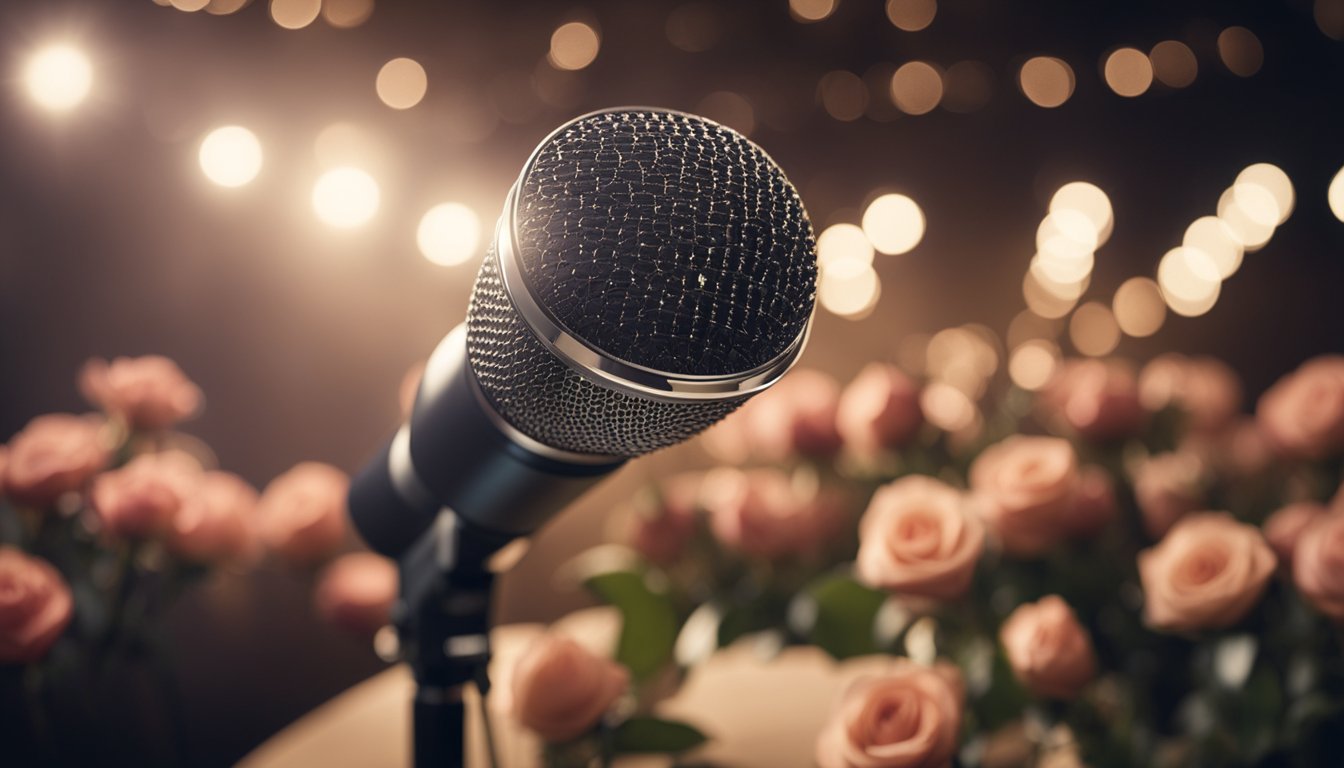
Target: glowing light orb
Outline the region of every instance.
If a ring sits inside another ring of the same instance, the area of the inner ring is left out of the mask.
[[[1097,302],[1088,302],[1078,307],[1072,315],[1069,326],[1070,339],[1076,349],[1083,355],[1095,357],[1106,355],[1114,350],[1121,338],[1120,329],[1110,308],[1104,304]]]
[[[1030,59],[1024,64],[1019,72],[1019,84],[1025,96],[1036,105],[1045,108],[1053,108],[1061,106],[1072,96],[1075,86],[1075,78],[1072,68],[1064,61],[1055,57],[1039,56]]]
[[[1094,184],[1084,181],[1074,181],[1061,186],[1052,197],[1048,207],[1052,216],[1067,211],[1071,211],[1085,216],[1090,223],[1095,241],[1094,247],[1104,244],[1110,237],[1114,224],[1113,208],[1110,199],[1102,189]],[[1079,231],[1075,223],[1072,232]]]
[[[24,80],[30,95],[39,106],[57,112],[70,110],[82,102],[89,94],[92,84],[92,66],[86,55],[72,46],[56,45],[41,50],[32,57],[25,71]]]
[[[237,187],[247,184],[257,176],[262,166],[263,156],[260,142],[254,133],[242,126],[225,126],[213,130],[202,140],[198,154],[199,164],[206,177],[213,183],[226,187]]]
[[[1118,328],[1127,335],[1138,338],[1147,337],[1156,333],[1163,325],[1166,315],[1166,306],[1159,285],[1149,278],[1135,277],[1126,281],[1117,289],[1112,302],[1112,308]]]
[[[1329,186],[1327,196],[1329,207],[1336,217],[1344,222],[1344,168],[1342,168],[1334,177]]]
[[[1154,77],[1153,66],[1148,56],[1136,49],[1127,47],[1116,50],[1106,58],[1103,68],[1103,74],[1108,86],[1117,94],[1124,97],[1136,97],[1146,92],[1151,85]]]
[[[424,214],[417,229],[417,244],[424,257],[431,262],[443,266],[451,266],[464,263],[475,256],[480,238],[480,219],[472,209],[459,203],[450,202],[437,205]]]
[[[909,32],[921,31],[929,26],[933,21],[937,11],[937,0],[888,0],[886,4],[886,14],[891,23],[899,29]]]
[[[837,5],[837,0],[789,0],[790,11],[794,18],[805,23],[820,21],[830,16],[834,11]]]
[[[922,211],[916,202],[907,196],[898,194],[885,194],[872,201],[865,211],[862,220],[862,230],[877,251],[890,255],[904,254],[913,249],[922,239],[926,224]]]
[[[1192,84],[1198,75],[1198,62],[1192,50],[1185,43],[1175,40],[1166,40],[1155,45],[1150,53],[1150,58],[1155,78],[1171,88],[1183,88]]]
[[[817,252],[818,266],[824,271],[834,271],[846,263],[857,264],[865,267],[872,264],[875,249],[862,228],[850,223],[839,223],[827,227],[817,238]]]
[[[377,182],[366,172],[357,168],[346,166],[326,171],[315,183],[312,194],[312,204],[318,219],[331,226],[344,229],[357,227],[369,221],[377,211],[380,200],[380,192]]]
[[[1047,384],[1054,374],[1059,358],[1058,348],[1050,341],[1037,339],[1025,342],[1014,350],[1010,358],[1008,367],[1010,379],[1019,387],[1031,391],[1039,390]]]
[[[1260,196],[1258,203],[1263,212],[1258,216],[1252,216],[1258,220],[1264,219],[1266,223],[1278,225],[1286,221],[1293,209],[1295,202],[1295,194],[1291,180],[1281,168],[1269,163],[1258,163],[1245,168],[1238,176],[1233,188],[1237,191],[1246,186],[1259,187],[1269,194],[1273,201],[1273,207]],[[1249,203],[1243,204],[1240,197],[1237,202],[1245,208]],[[1245,192],[1238,191],[1234,193],[1244,196]]]
[[[944,92],[942,73],[932,65],[921,61],[913,61],[900,66],[891,77],[890,88],[892,100],[901,111],[913,115],[926,114],[936,108],[942,99]]]
[[[856,320],[867,316],[875,307],[880,296],[880,281],[874,269],[870,265],[858,269],[832,270],[825,272],[821,275],[818,287],[818,302],[828,311],[838,316]]]
[[[561,25],[552,34],[548,60],[555,68],[567,70],[581,70],[592,64],[600,51],[600,38],[595,28],[581,21],[573,21]]]
[[[376,92],[382,102],[393,109],[404,110],[416,106],[423,98],[427,89],[427,77],[423,66],[413,59],[403,57],[393,59],[384,64],[378,73],[376,80]]]
[[[294,30],[304,28],[313,22],[319,15],[321,8],[321,0],[272,0],[270,8],[270,14],[275,23],[282,28]]]
[[[1194,221],[1187,229],[1183,238],[1183,246],[1201,251],[1208,255],[1213,262],[1221,279],[1226,279],[1235,273],[1242,262],[1244,249],[1242,242],[1235,231],[1224,221],[1216,216],[1205,216]]]

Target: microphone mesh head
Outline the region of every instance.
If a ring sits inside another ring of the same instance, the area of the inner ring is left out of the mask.
[[[688,115],[653,111],[604,112],[570,123],[539,148],[519,186],[512,223],[517,259],[534,299],[569,333],[607,356],[635,365],[680,375],[730,375],[754,369],[783,354],[803,331],[813,308],[816,274],[814,235],[799,197],[778,166],[757,146],[728,128]],[[477,280],[468,314],[469,361],[488,399],[514,427],[547,445],[575,452],[635,456],[684,440],[726,415],[746,399],[666,401],[634,396],[590,383],[540,344],[505,294],[492,247]]]

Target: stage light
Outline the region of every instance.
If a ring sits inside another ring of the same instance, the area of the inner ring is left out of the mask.
[[[896,106],[907,114],[916,115],[926,114],[936,108],[942,99],[944,91],[942,76],[938,69],[928,63],[920,61],[911,61],[899,67],[892,76],[890,87],[891,97]]]
[[[1148,56],[1134,48],[1126,47],[1115,50],[1106,58],[1103,69],[1104,77],[1109,87],[1117,94],[1124,97],[1136,97],[1146,92],[1151,85],[1153,78],[1153,68]]]
[[[338,28],[354,28],[365,22],[372,15],[374,8],[374,0],[324,0],[322,4],[321,15],[331,26]]]
[[[884,194],[872,201],[865,211],[862,220],[862,230],[877,251],[890,255],[904,254],[913,249],[922,239],[926,224],[923,212],[914,200],[904,195],[896,194]]]
[[[1036,105],[1045,108],[1055,108],[1065,103],[1072,95],[1075,85],[1075,78],[1072,68],[1064,61],[1054,57],[1038,56],[1028,60],[1019,71],[1019,84],[1025,96]]]
[[[318,16],[321,9],[321,0],[271,0],[270,11],[271,16],[277,25],[283,28],[294,30],[304,28],[313,22]]]
[[[1250,30],[1244,27],[1234,26],[1222,30],[1217,39],[1217,47],[1221,58],[1228,70],[1241,77],[1249,77],[1258,72],[1263,63],[1263,47],[1258,37]]]
[[[1031,391],[1039,390],[1047,384],[1053,376],[1059,359],[1059,352],[1057,346],[1046,340],[1039,339],[1026,342],[1015,348],[1010,358],[1008,368],[1010,379],[1020,388]]]
[[[312,203],[315,213],[321,221],[337,228],[352,228],[366,223],[377,211],[380,199],[378,183],[367,173],[355,167],[339,167],[326,172],[315,183],[312,195]]]
[[[1111,303],[1116,322],[1122,332],[1129,336],[1139,338],[1151,336],[1159,331],[1165,320],[1166,308],[1160,288],[1153,280],[1143,277],[1135,277],[1125,281],[1117,290]]]
[[[1070,340],[1077,351],[1086,356],[1097,357],[1106,355],[1114,351],[1121,338],[1120,330],[1110,308],[1101,302],[1088,302],[1078,307],[1072,315],[1069,326]]]
[[[376,80],[376,92],[382,102],[393,109],[403,110],[413,107],[423,99],[427,89],[427,77],[424,68],[416,61],[410,58],[400,57],[386,62],[379,71]]]
[[[198,155],[200,167],[208,179],[218,185],[228,187],[239,187],[251,181],[258,175],[263,161],[262,148],[256,136],[248,129],[238,126],[225,126],[211,131],[201,143]]]
[[[25,82],[30,95],[40,106],[52,111],[68,111],[82,102],[90,92],[92,84],[92,67],[86,55],[70,45],[54,45],[38,51],[30,60],[25,71]]]
[[[1291,180],[1281,168],[1269,163],[1258,163],[1245,168],[1237,177],[1233,189],[1239,189],[1244,185],[1255,185],[1261,187],[1271,195],[1276,209],[1271,217],[1267,204],[1262,198],[1256,202],[1264,209],[1263,216],[1254,218],[1265,218],[1267,223],[1278,225],[1286,221],[1293,209],[1295,202],[1295,194]],[[1239,191],[1235,194],[1246,194]],[[1248,203],[1242,206],[1254,204]]]
[[[592,64],[600,51],[600,38],[597,31],[592,26],[580,21],[573,21],[561,25],[552,33],[548,61],[557,68],[567,70],[580,70]]]
[[[833,269],[823,272],[819,278],[818,291],[818,300],[826,310],[838,316],[854,320],[865,318],[875,307],[880,296],[880,281],[872,265],[851,269]]]
[[[818,236],[816,244],[818,265],[823,272],[830,270],[844,269],[843,263],[856,263],[865,267],[872,264],[874,256],[874,248],[864,230],[852,223],[838,223],[828,227]]]
[[[459,203],[450,202],[437,205],[424,214],[417,229],[417,243],[420,250],[428,261],[443,266],[451,266],[465,263],[476,255],[480,237],[480,219],[472,209]]]
[[[934,19],[937,11],[937,0],[888,0],[886,4],[886,14],[891,23],[899,29],[909,32],[921,31],[929,26]]]
[[[1200,250],[1209,256],[1215,265],[1220,278],[1225,280],[1236,272],[1243,260],[1243,245],[1235,231],[1224,221],[1216,216],[1205,216],[1194,221],[1186,230],[1182,242],[1183,246]]]
[[[1334,177],[1329,185],[1327,197],[1328,203],[1331,210],[1338,219],[1344,222],[1344,167]]]
[[[790,11],[795,19],[807,23],[823,20],[833,13],[837,4],[837,0],[789,0]]]
[[[1192,50],[1185,43],[1175,40],[1166,40],[1155,45],[1149,55],[1154,74],[1157,80],[1172,88],[1183,88],[1192,84],[1198,75],[1198,62]]]

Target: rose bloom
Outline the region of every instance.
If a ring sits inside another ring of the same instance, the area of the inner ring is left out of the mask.
[[[199,388],[185,376],[175,362],[163,356],[152,355],[135,358],[119,357],[110,363],[96,357],[86,362],[79,376],[79,388],[86,399],[110,413],[123,417],[130,426],[145,429],[161,429],[169,427],[196,414],[202,405],[203,396]]]
[[[324,569],[318,580],[314,595],[314,601],[318,614],[330,624],[357,633],[370,635],[391,622],[391,609],[397,598],[399,579],[397,567],[392,560],[370,552],[356,552],[340,556]]]
[[[657,489],[640,495],[633,503],[629,511],[630,522],[626,534],[629,544],[650,562],[664,566],[672,564],[680,558],[696,532],[700,490],[704,480],[703,473],[689,472],[671,477],[659,483]]]
[[[174,519],[167,543],[169,550],[186,560],[207,564],[247,560],[255,549],[251,524],[259,498],[256,490],[238,476],[226,472],[212,471],[203,475],[192,492],[187,496]]]
[[[865,367],[843,391],[838,404],[836,424],[846,446],[856,455],[868,457],[884,451],[903,447],[914,439],[923,423],[923,416],[919,400],[919,389],[906,375],[894,366],[880,363],[872,363]]]
[[[958,746],[963,712],[964,691],[959,671],[953,665],[941,663],[935,667],[923,667],[903,658],[887,673],[859,678],[844,693],[829,721],[817,737],[815,759],[820,768],[944,768],[950,765]]]
[[[593,728],[611,706],[626,690],[629,684],[629,676],[625,668],[608,659],[595,656],[571,639],[555,634],[547,634],[537,639],[519,660],[512,681],[512,713],[519,723],[538,734],[549,743],[561,743],[575,739]]]
[[[1312,502],[1298,502],[1280,509],[1272,514],[1263,525],[1264,534],[1282,563],[1290,563],[1298,541],[1303,533],[1315,522],[1329,512],[1324,505]]]
[[[1058,595],[1049,595],[1037,602],[1020,605],[1009,616],[1001,627],[1000,638],[1010,665],[1017,679],[1035,695],[1066,700],[1076,698],[1084,686],[1096,677],[1097,664],[1090,637],[1066,602]]]
[[[1211,357],[1187,357],[1173,352],[1156,357],[1143,367],[1139,379],[1140,400],[1147,410],[1155,412],[1169,406],[1175,406],[1187,414],[1191,429],[1201,432],[1215,432],[1229,425],[1240,411],[1242,400],[1242,388],[1236,373],[1223,362]]]
[[[72,598],[70,589],[58,571],[42,559],[30,556],[13,547],[3,546],[0,550],[0,664],[24,664],[38,661],[44,656],[69,623],[72,615]]]
[[[82,490],[90,479],[108,463],[109,455],[101,439],[101,422],[94,418],[62,414],[49,414],[32,419],[10,442],[2,479],[5,494],[19,503],[35,506],[47,506],[67,492]]]
[[[827,374],[812,369],[795,369],[770,389],[750,401],[744,408],[750,445],[753,453],[770,461],[784,461],[796,456],[827,457],[834,455],[843,444],[836,424],[840,388],[837,382]]]
[[[796,491],[788,474],[776,469],[754,469],[750,470],[718,469],[706,476],[700,502],[708,514],[711,530],[717,540],[727,548],[752,556],[772,559],[812,553],[834,534],[839,516],[830,499],[822,495],[805,498]]]
[[[875,493],[860,524],[860,548],[855,562],[859,579],[870,586],[901,593],[946,600],[961,597],[970,586],[977,562],[983,551],[985,536],[982,522],[968,513],[967,504],[961,492],[935,479],[911,475],[884,486]]]
[[[1280,453],[1294,458],[1321,459],[1339,454],[1344,447],[1344,356],[1334,355],[1314,358],[1277,382],[1262,396],[1257,405],[1257,418],[1267,437]]]
[[[91,506],[106,533],[114,536],[135,539],[153,538],[170,532],[178,513],[186,502],[198,489],[202,474],[200,466],[192,457],[178,450],[163,453],[139,455],[119,469],[104,473],[95,479],[90,492]]]
[[[1186,517],[1179,521],[1156,546],[1140,552],[1138,563],[1145,599],[1144,620],[1152,628],[1179,632],[1226,628],[1240,621],[1260,599],[1276,566],[1275,555],[1257,527],[1237,521],[1226,512],[1204,512]]]
[[[1301,535],[1295,548],[1292,566],[1294,583],[1307,600],[1321,612],[1338,621],[1344,620],[1344,514],[1333,512],[1316,519]]]
[[[1035,556],[1043,554],[1057,544],[1068,531],[1066,520],[1075,507],[1080,477],[1075,453],[1071,445],[1062,438],[1013,435],[987,449],[975,459],[970,470],[971,489],[985,521],[1001,542],[1005,551],[1016,556]]]
[[[1090,440],[1104,441],[1132,437],[1141,431],[1147,416],[1140,403],[1136,378],[1128,363],[1118,360],[1083,359],[1066,361],[1041,393],[1041,401],[1056,417],[1081,436]]]
[[[1141,512],[1144,529],[1153,539],[1160,539],[1181,517],[1202,507],[1204,503],[1205,466],[1199,456],[1189,450],[1152,456],[1141,463],[1134,472],[1134,493]]]
[[[346,496],[350,480],[344,472],[332,466],[316,462],[303,462],[274,479],[267,485],[257,506],[257,522],[259,536],[266,546],[288,562],[297,565],[311,565],[330,556],[341,546],[346,534]]]

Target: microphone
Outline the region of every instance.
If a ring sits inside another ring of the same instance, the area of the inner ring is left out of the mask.
[[[350,516],[367,545],[386,556],[401,557],[444,512],[494,546],[531,532],[624,461],[690,438],[781,378],[804,348],[814,304],[817,271],[813,230],[797,192],[768,154],[745,137],[710,120],[674,111],[639,108],[595,112],[561,126],[538,145],[512,187],[473,289],[465,324],[451,331],[429,358],[411,415],[381,452],[353,479],[349,496]]]

